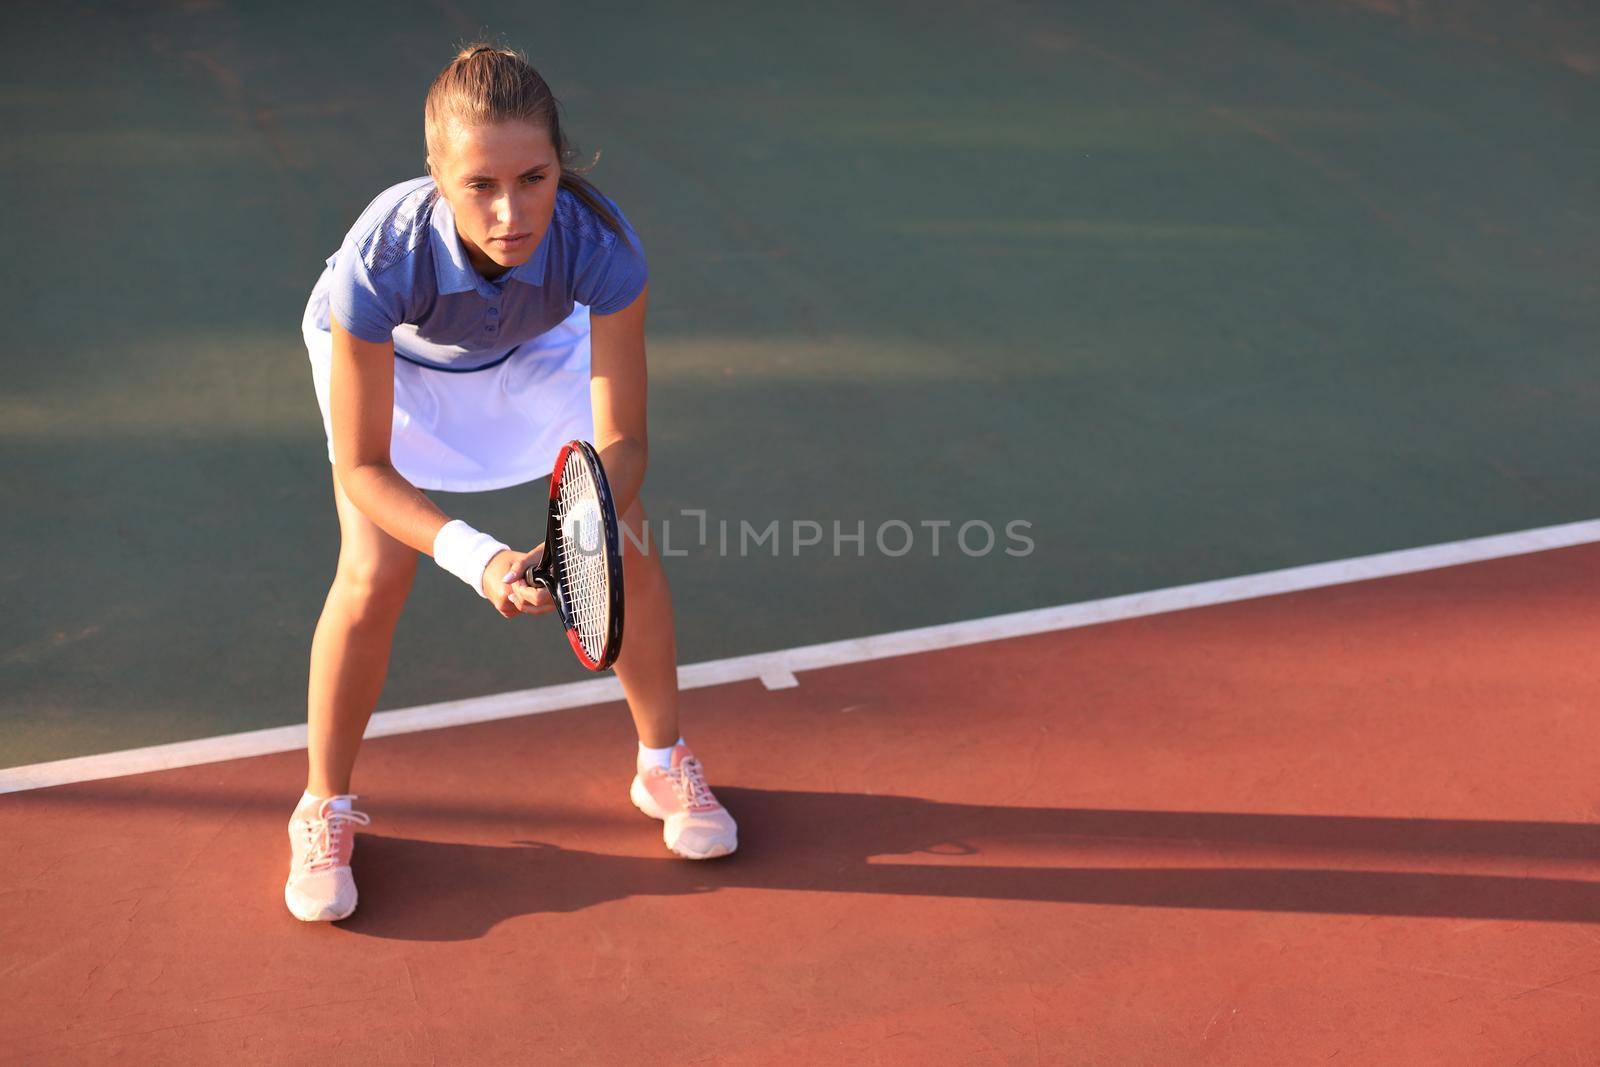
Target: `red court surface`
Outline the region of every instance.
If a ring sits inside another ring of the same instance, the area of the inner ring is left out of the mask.
[[[1216,1063],[1585,1064],[1600,1061],[1600,669],[1600,547],[1583,547],[803,674],[797,688],[769,692],[754,682],[686,693],[688,734],[743,831],[738,855],[701,865],[673,859],[625,796],[635,740],[621,704],[377,740],[366,749],[357,787],[375,823],[357,847],[360,912],[339,926],[302,926],[283,910],[284,824],[303,780],[299,753],[0,796],[0,837],[5,843],[0,1045],[10,1063]]]

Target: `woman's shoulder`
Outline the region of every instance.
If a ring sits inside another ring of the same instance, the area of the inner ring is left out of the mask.
[[[434,208],[438,198],[437,188],[432,178],[425,176],[399,183],[383,191],[367,205],[347,234],[340,253],[358,256],[369,275],[376,277],[426,246]]]
[[[638,239],[617,203],[590,185],[585,188],[621,228],[621,234],[602,216],[600,211],[575,189],[563,184],[557,191],[552,222],[576,240],[610,249],[617,245],[619,238],[626,237],[628,242],[637,245]]]
[[[551,232],[560,236],[553,244],[555,260],[563,264],[573,299],[586,305],[596,314],[609,314],[629,305],[644,287],[648,274],[645,254],[638,237],[616,203],[585,184],[576,189],[559,188],[552,220]]]

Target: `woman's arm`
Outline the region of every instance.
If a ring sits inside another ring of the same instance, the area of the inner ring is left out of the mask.
[[[353,336],[334,319],[329,325],[333,336],[330,399],[336,477],[354,504],[386,533],[420,552],[434,556],[440,564],[472,585],[505,617],[543,613],[552,609],[548,594],[538,596],[520,583],[523,570],[539,558],[539,552],[519,552],[505,548],[493,553],[494,541],[462,523],[453,524],[451,538],[442,545],[438,534],[451,520],[427,497],[393,467],[389,449],[392,429],[394,353],[391,342],[369,342]],[[527,596],[513,596],[513,586],[518,586]],[[483,563],[483,554],[494,553]]]
[[[618,516],[628,513],[641,490],[647,465],[647,378],[644,329],[648,297],[648,284],[630,305],[612,314],[591,317],[591,403],[596,438],[594,442],[602,460]]]
[[[332,343],[330,413],[335,460],[335,474],[351,501],[385,532],[418,551],[431,555],[436,534],[449,520],[437,506],[393,468],[389,451],[392,428],[394,354],[392,342],[369,342],[352,335],[330,316]]]

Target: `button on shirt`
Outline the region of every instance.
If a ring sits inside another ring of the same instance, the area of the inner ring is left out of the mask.
[[[375,343],[392,338],[397,356],[422,365],[450,371],[477,370],[500,363],[514,354],[518,346],[557,326],[571,314],[575,301],[588,305],[594,314],[609,314],[628,306],[644,288],[648,269],[639,239],[616,204],[606,200],[624,233],[612,231],[587,204],[567,188],[558,190],[551,225],[529,260],[492,282],[483,278],[468,261],[457,234],[451,209],[429,177],[392,186],[369,205],[328,263],[307,307],[306,324],[327,331],[331,313],[352,335]]]

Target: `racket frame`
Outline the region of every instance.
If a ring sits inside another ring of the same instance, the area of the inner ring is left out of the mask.
[[[619,533],[620,527],[608,481],[596,450],[588,442],[575,439],[564,445],[555,461],[550,482],[546,536],[541,561],[525,571],[526,581],[542,586],[549,592],[572,649],[582,664],[591,671],[602,671],[612,666],[620,653],[623,633],[623,566]],[[601,525],[606,544],[607,581],[612,593],[608,613],[608,623],[601,656],[597,659],[586,653],[565,599],[564,583],[556,578],[555,560],[558,546],[562,544],[559,514],[561,479],[570,454],[578,451],[595,485],[602,518]]]

